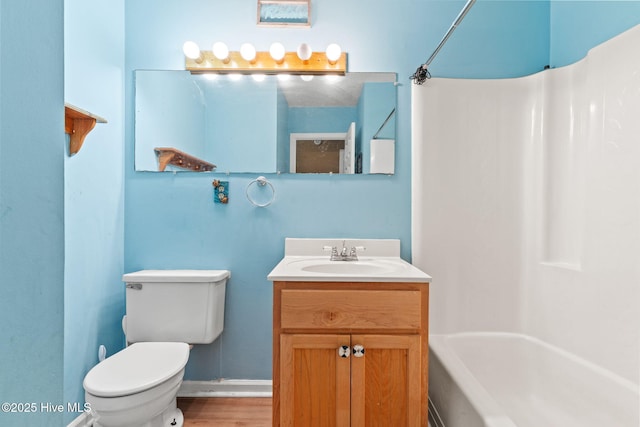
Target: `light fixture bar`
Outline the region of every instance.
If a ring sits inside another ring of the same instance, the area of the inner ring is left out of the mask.
[[[227,63],[214,56],[212,51],[201,51],[202,58],[200,62],[185,56],[185,69],[193,74],[208,73],[216,73],[225,74],[229,73],[250,74],[256,73],[267,74],[303,74],[320,75],[329,74],[342,75],[346,74],[347,53],[341,53],[337,61],[331,63],[324,52],[313,52],[308,60],[301,60],[296,52],[286,52],[283,60],[279,62],[273,59],[269,52],[257,52],[254,60],[250,62],[243,58],[239,51],[233,51],[229,52]]]

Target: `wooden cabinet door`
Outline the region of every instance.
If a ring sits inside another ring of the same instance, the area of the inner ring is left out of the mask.
[[[421,402],[420,335],[353,335],[351,339],[352,347],[356,353],[360,345],[364,350],[363,354],[351,354],[351,396],[352,402],[351,427],[378,427],[400,426],[413,427],[426,426],[426,408],[421,412]]]
[[[350,427],[350,357],[341,357],[338,350],[342,346],[350,346],[350,335],[300,334],[282,334],[280,348],[280,425],[288,427]]]

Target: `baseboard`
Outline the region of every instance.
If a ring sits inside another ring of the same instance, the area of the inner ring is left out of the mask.
[[[183,381],[178,393],[178,397],[272,397],[272,380],[243,380],[223,379],[212,381]]]
[[[66,426],[68,427],[92,427],[94,419],[93,418],[90,413],[91,412],[83,412]]]
[[[223,379],[212,381],[183,381],[178,393],[178,397],[272,397],[272,380],[239,380]],[[89,412],[83,412],[76,418],[67,425],[67,427],[92,427],[93,422],[93,418]]]

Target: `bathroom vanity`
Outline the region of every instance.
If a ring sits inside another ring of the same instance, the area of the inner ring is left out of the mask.
[[[286,239],[284,258],[268,276],[274,282],[273,343],[273,426],[363,426],[367,425],[412,426],[427,426],[428,349],[428,285],[431,277],[399,258],[399,240],[349,240],[323,239]],[[358,261],[329,261],[329,254],[323,254],[323,249],[337,247],[362,248]]]

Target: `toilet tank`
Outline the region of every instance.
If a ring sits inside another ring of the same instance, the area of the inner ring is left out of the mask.
[[[126,284],[126,315],[123,321],[127,342],[183,342],[191,344],[207,344],[213,342],[223,331],[226,283],[231,273],[226,270],[143,270],[136,272],[124,274],[122,279]]]

